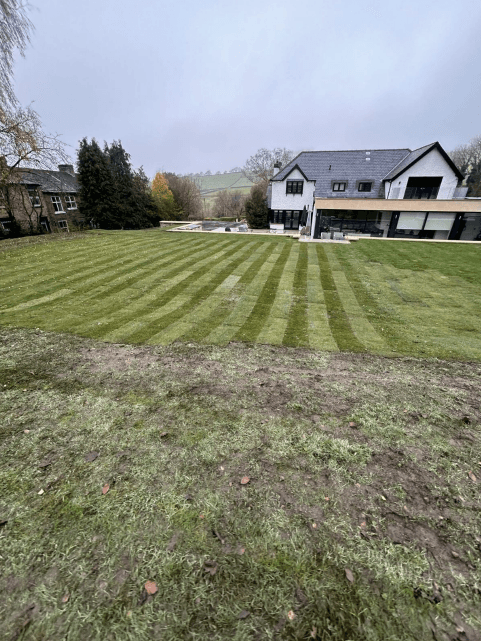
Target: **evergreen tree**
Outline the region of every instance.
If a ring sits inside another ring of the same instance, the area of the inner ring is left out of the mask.
[[[80,141],[78,153],[78,179],[80,184],[79,195],[79,213],[94,224],[107,229],[118,229],[122,227],[122,223],[118,218],[115,194],[115,186],[108,158],[94,139],[89,143],[86,137]]]
[[[252,187],[248,198],[245,204],[245,210],[247,223],[252,228],[266,228],[269,226],[268,219],[268,210],[265,189],[261,183]]]

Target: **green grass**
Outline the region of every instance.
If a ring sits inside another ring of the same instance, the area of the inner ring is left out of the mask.
[[[1,283],[0,325],[59,331],[112,342],[167,344],[176,340],[223,344],[236,340],[269,344],[387,355],[411,355],[468,360],[481,360],[481,247],[474,245],[361,241],[347,245],[302,244],[287,238],[174,234],[152,230],[136,232],[106,232],[81,234],[64,242],[54,242],[4,243],[0,248]]]
[[[315,639],[326,641],[476,639],[481,631],[481,588],[479,484],[468,478],[469,470],[481,476],[481,365],[446,361],[336,353],[239,343],[224,347],[177,342],[173,345],[121,345],[39,330],[0,329],[0,596],[1,638],[12,640],[127,641],[141,639]],[[228,281],[237,295],[255,285],[251,270],[268,264],[260,292],[293,248],[294,288],[285,320],[286,339],[297,345],[306,338],[304,314],[310,279],[306,245],[267,243],[252,246],[253,254],[238,282]],[[92,262],[104,259],[108,245],[120,261],[133,254],[142,261],[144,247],[131,234],[129,243],[93,245]],[[242,243],[218,247],[218,276],[250,246]],[[169,251],[183,249],[183,237],[167,237]],[[149,598],[143,588],[147,580],[156,581],[158,592]],[[27,255],[18,261],[19,269],[28,268]],[[99,453],[93,462],[85,460],[89,452]],[[251,478],[247,486],[239,483],[245,474]],[[346,579],[346,568],[353,573],[353,584]]]

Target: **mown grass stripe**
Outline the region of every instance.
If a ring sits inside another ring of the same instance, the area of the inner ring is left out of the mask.
[[[220,283],[226,279],[245,260],[245,256],[257,248],[257,244],[253,240],[254,246],[247,246],[241,242],[237,242],[232,250],[226,254],[222,263],[229,261],[217,274],[212,273],[208,283],[200,288],[190,296],[188,300],[175,310],[163,316],[148,323],[139,331],[130,336],[131,342],[144,342],[167,327],[172,323],[182,318],[191,310],[214,291]],[[198,281],[201,276],[212,271],[212,267],[208,265],[202,269],[195,272],[191,277],[191,281]],[[241,254],[231,260],[236,254]]]
[[[284,269],[290,254],[292,248],[292,244],[288,242],[283,248],[280,253],[270,272],[268,277],[260,293],[257,301],[252,311],[242,326],[234,337],[234,340],[247,341],[255,342],[261,331],[270,313]]]
[[[12,274],[10,278],[6,277],[3,282],[8,285],[11,282],[25,282],[25,275],[31,276],[33,270],[41,269],[42,271],[38,278],[34,279],[29,278],[29,283],[44,282],[49,275],[58,278],[59,274],[69,270],[80,262],[84,264],[92,256],[98,256],[100,247],[104,255],[106,247],[100,242],[98,247],[93,248],[89,246],[86,251],[82,252],[79,256],[77,252],[72,258],[72,250],[79,250],[83,248],[86,243],[80,240],[72,242],[73,246],[68,253],[64,250],[63,253],[55,252],[57,245],[54,243],[48,247],[48,255],[42,257],[42,260],[36,259],[33,263],[24,268],[23,261],[21,266],[10,267],[9,272]],[[141,239],[135,242],[132,241],[126,244],[123,254],[128,256],[136,245],[142,245]],[[62,253],[66,254],[71,257],[66,261]],[[15,256],[15,260],[22,261],[22,256]],[[96,262],[103,261],[103,257],[101,257]]]
[[[316,244],[316,250],[320,271],[321,285],[323,289],[331,332],[340,350],[346,351],[361,352],[366,351],[364,346],[360,342],[353,332],[337,291],[327,256],[324,249],[321,244]]]
[[[306,244],[300,244],[298,258],[295,270],[293,285],[293,297],[289,314],[288,321],[283,340],[284,345],[296,347],[309,347],[308,334],[307,303],[307,277],[308,255],[308,248]]]
[[[87,330],[87,335],[100,338],[118,329],[123,325],[140,316],[147,316],[151,309],[163,308],[174,298],[180,294],[212,267],[212,253],[207,249],[201,254],[206,256],[193,267],[194,271],[190,270],[186,274],[186,264],[192,263],[190,255],[173,269],[161,276],[165,286],[147,294],[143,293],[128,307],[119,309],[119,300],[109,301],[107,307],[105,302],[96,308],[95,313],[100,313],[99,319],[102,325],[95,328],[96,320],[92,321],[87,328],[82,328],[82,334]],[[221,244],[217,244],[218,252],[223,258],[235,252],[236,248],[224,252],[222,248],[231,246],[232,241],[226,241]],[[179,281],[172,285],[172,279],[180,275]]]
[[[212,311],[210,315],[201,322],[196,324],[189,333],[189,340],[197,341],[199,342],[203,340],[225,321],[232,312],[236,304],[233,298],[238,292],[240,296],[242,292],[258,275],[260,271],[277,246],[275,243],[269,243],[266,248],[251,264],[241,277],[229,294],[230,301],[226,299]]]
[[[87,300],[92,290],[92,284],[100,282],[109,282],[111,279],[111,274],[115,272],[115,267],[112,271],[104,272],[101,276],[97,276],[86,280],[81,276],[77,279],[82,282],[82,288],[74,290],[70,289],[70,302],[63,300],[60,313],[55,315],[52,325],[52,329],[60,328],[65,330],[67,328],[65,324],[69,317],[74,325],[78,325],[79,314],[81,310],[85,309],[86,299],[81,297],[82,290],[88,293]],[[142,264],[151,264],[153,255],[149,254],[147,259],[142,258]],[[168,255],[164,262],[169,263],[173,263]],[[89,308],[89,314],[92,314],[92,305]],[[65,281],[70,285],[74,281]],[[185,251],[184,255],[188,254]],[[57,287],[60,285],[57,282]]]
[[[113,261],[111,256],[103,254],[102,257],[95,261],[91,261],[88,267],[85,267],[89,259],[83,254],[77,255],[74,261],[65,262],[61,263],[59,270],[52,271],[42,264],[37,264],[36,269],[42,273],[38,278],[30,279],[26,285],[22,276],[18,279],[15,288],[22,293],[23,298],[33,297],[37,297],[39,292],[45,295],[58,286],[59,282],[69,286],[69,287],[76,282],[81,282],[92,273],[96,274],[98,278],[102,278],[103,274],[99,275],[99,270],[105,265],[109,265],[109,271],[113,271],[116,265],[120,263],[124,265],[133,263],[139,259],[133,258],[125,258],[131,255],[134,248],[129,246],[123,252],[117,259]],[[70,275],[75,268],[77,270],[77,274],[73,276]],[[82,266],[84,269],[77,269]]]
[[[83,282],[81,288],[76,289],[76,300],[81,296],[80,305],[88,301],[91,310],[99,307],[104,310],[109,299],[119,293],[131,289],[134,282],[134,290],[141,290],[144,285],[151,280],[151,275],[157,275],[160,269],[166,266],[180,265],[181,261],[185,262],[193,257],[206,251],[205,243],[198,242],[188,248],[184,247],[176,247],[162,254],[161,260],[155,261],[156,256],[155,252],[150,251],[135,263],[127,266],[124,270],[116,268],[92,279]],[[139,293],[135,298],[139,297],[143,294]],[[94,283],[96,289],[91,289]],[[165,277],[164,273],[161,277]]]
[[[374,350],[383,353],[390,353],[386,343],[370,323],[361,305],[358,301],[355,292],[349,283],[337,257],[338,253],[334,247],[330,246],[325,248],[325,251],[331,266],[331,271],[341,303],[350,321],[352,330],[362,344],[370,350]]]

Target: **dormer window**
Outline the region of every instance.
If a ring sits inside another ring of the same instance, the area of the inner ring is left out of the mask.
[[[288,180],[286,183],[286,194],[301,194],[302,196],[303,190],[303,185],[304,181],[301,180],[299,181]]]
[[[343,192],[347,189],[346,188],[347,183],[344,181],[340,182],[333,182],[332,185],[332,191],[337,192]]]
[[[358,185],[358,191],[361,192],[371,192],[372,186],[372,182],[359,182]]]

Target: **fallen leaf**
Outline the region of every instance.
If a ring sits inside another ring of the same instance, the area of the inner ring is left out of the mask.
[[[131,610],[127,611],[127,612],[126,616],[130,618],[132,615],[132,611]]]
[[[208,561],[208,560],[204,562],[204,571],[210,573],[212,577],[216,574],[217,570],[217,563],[214,561]]]
[[[157,586],[155,582],[149,580],[149,581],[146,582],[144,586],[146,591],[149,595],[151,595],[155,594],[158,590]]]
[[[24,432],[25,433],[27,434],[31,432],[30,431],[29,429],[25,429]]]
[[[200,516],[201,519],[204,519],[204,515],[202,513]]]
[[[477,478],[472,471],[469,471],[468,474],[469,478],[474,482],[478,481],[477,480]]]
[[[356,487],[359,487],[357,488],[361,487],[360,483],[356,483],[356,485],[355,483]]]
[[[287,615],[289,619],[290,620],[292,621],[296,616],[296,615],[293,610],[290,610]]]
[[[310,636],[315,639],[317,636],[317,628],[313,626],[313,627],[310,633]]]
[[[353,574],[350,569],[346,568],[345,569],[346,578],[347,578],[349,582],[353,583],[354,582],[354,578]]]
[[[224,467],[222,466],[221,465],[219,469],[221,470],[219,471],[224,471]]]
[[[99,455],[99,453],[95,451],[91,451],[93,452],[89,452],[85,457],[85,461],[89,462],[93,462]]]
[[[243,619],[247,618],[250,614],[250,612],[246,610],[242,610],[238,616],[239,619]]]
[[[362,521],[364,522],[361,522],[360,526],[361,528],[365,528],[366,526],[366,521]]]
[[[250,478],[247,476],[243,476],[240,482],[242,485],[246,485],[248,482],[249,484]]]
[[[245,552],[245,548],[241,547],[239,548],[238,549],[238,553],[239,555],[243,555]]]
[[[387,500],[385,496],[383,495],[381,495],[380,498],[384,501],[386,501]]]
[[[109,484],[105,484],[102,489],[102,494],[104,495],[108,492],[110,488]]]
[[[453,550],[452,553],[453,558],[459,558],[459,553],[457,553],[457,552]]]
[[[329,497],[324,497],[325,500],[328,501],[330,500]]]
[[[44,490],[43,489],[39,489],[41,490],[38,492],[38,495],[40,495],[44,494]]]
[[[62,598],[62,602],[65,603],[67,603],[69,599],[69,594],[65,594]]]
[[[357,428],[357,423],[353,421],[352,421],[350,422],[349,423],[349,427],[353,428]]]
[[[167,433],[169,432],[165,431],[161,433],[160,436],[162,438],[167,436],[169,434]]]
[[[315,529],[317,528],[317,524],[316,523],[312,523],[312,528]]]

